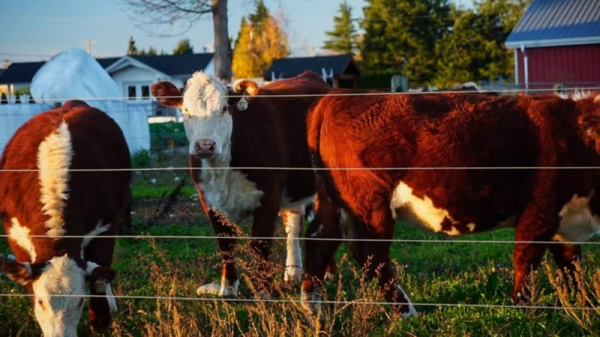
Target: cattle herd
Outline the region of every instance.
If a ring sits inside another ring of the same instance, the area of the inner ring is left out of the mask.
[[[162,105],[181,109],[189,145],[189,167],[203,209],[217,236],[222,259],[221,282],[200,286],[196,293],[236,298],[240,282],[235,261],[235,223],[252,217],[252,237],[272,237],[280,214],[287,236],[286,281],[302,282],[301,300],[309,314],[318,314],[322,283],[341,240],[348,240],[354,257],[370,278],[377,278],[383,295],[404,318],[417,313],[395,275],[389,256],[396,220],[402,219],[432,231],[454,236],[514,226],[515,232],[513,300],[526,302],[528,275],[538,266],[545,251],[549,248],[558,266],[574,272],[573,262],[581,258],[580,245],[600,230],[600,200],[595,193],[600,187],[600,132],[600,96],[572,97],[543,96],[503,96],[479,94],[357,95],[352,91],[331,89],[319,76],[309,72],[290,79],[277,81],[260,87],[248,79],[235,82],[230,88],[208,74],[195,73],[183,90],[168,82],[155,83],[151,92]],[[15,259],[2,260],[5,275],[28,289],[37,320],[45,336],[76,336],[88,282],[90,324],[99,331],[108,328],[116,304],[110,283],[116,275],[111,266],[115,235],[120,232],[120,223],[129,202],[130,156],[122,131],[108,116],[80,101],[70,101],[58,108],[35,116],[16,132],[0,159],[0,215]],[[305,204],[315,202],[315,215],[306,232],[304,267],[300,246]],[[263,262],[256,285],[261,297],[269,296],[272,273]],[[253,239],[250,246],[264,261],[270,259],[272,239]]]

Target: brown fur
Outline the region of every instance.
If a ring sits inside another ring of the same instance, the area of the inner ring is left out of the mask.
[[[103,112],[91,107],[80,101],[70,101],[61,107],[35,116],[21,127],[12,138],[5,149],[0,164],[0,170],[21,169],[37,170],[38,147],[50,134],[54,132],[63,120],[67,123],[71,136],[73,155],[70,169],[130,169],[130,160],[129,151],[121,130],[115,122]],[[119,231],[121,218],[128,202],[129,194],[130,172],[90,172],[69,172],[68,199],[63,216],[65,223],[66,235],[83,236],[96,228],[98,220],[102,219],[104,224],[111,224],[110,229],[101,235],[116,235]],[[40,198],[40,184],[37,172],[0,172],[0,212],[6,233],[11,226],[11,218],[17,218],[21,225],[28,228],[31,235],[46,235],[47,230],[44,225],[48,216],[43,213]],[[34,277],[39,275],[42,266],[53,257],[66,254],[84,269],[88,260],[104,267],[96,271],[97,276],[114,273],[110,268],[115,239],[96,239],[91,241],[84,252],[84,260],[81,259],[81,238],[31,238],[38,258],[32,266]],[[91,299],[90,310],[93,324],[99,327],[107,327],[110,319],[107,301],[102,298]],[[32,263],[28,253],[24,251],[13,241],[9,240],[17,261]],[[91,286],[96,280],[93,274],[89,279]],[[6,261],[5,268],[15,267]],[[98,294],[92,287],[91,294]]]
[[[233,129],[231,141],[231,167],[281,167],[312,168],[306,138],[306,119],[309,108],[321,97],[250,97],[248,109],[239,112],[236,105],[240,98],[229,99],[229,110],[233,119]],[[293,201],[298,201],[316,194],[314,173],[310,170],[241,170],[264,194],[261,200],[261,206],[254,211],[253,218],[252,236],[271,237],[274,233],[283,192]],[[288,95],[323,95],[331,89],[321,78],[313,73],[308,72],[293,78],[274,82],[258,88],[257,96]],[[201,163],[197,157],[191,155],[189,159],[192,176],[200,197],[201,204],[217,235],[236,236],[235,229],[206,205],[198,180]],[[234,283],[238,278],[232,254],[236,240],[222,239],[217,241],[223,257],[223,277]],[[260,242],[252,241],[253,250],[265,259],[270,258],[271,242]],[[268,277],[259,286],[263,290],[269,283]],[[270,275],[271,271],[265,271],[265,275]]]
[[[597,116],[600,112],[592,97],[577,102],[549,96],[505,98],[474,94],[466,95],[443,94],[364,97],[325,97],[311,112],[308,120],[309,146],[319,165],[326,168],[429,167],[532,167],[599,166],[600,160],[591,128],[597,128]],[[336,170],[319,173],[324,183],[320,192],[321,206],[309,232],[314,232],[319,224],[325,226],[318,237],[340,237],[341,230],[337,213],[340,207],[349,212],[354,223],[353,232],[358,238],[391,239],[395,229],[389,202],[400,180],[413,189],[413,195],[430,198],[436,208],[445,208],[458,223],[454,224],[446,217],[442,227],[447,230],[453,227],[463,233],[468,233],[467,224],[476,223],[475,233],[492,229],[500,222],[516,215],[516,241],[550,241],[559,226],[559,211],[574,195],[587,196],[592,190],[600,191],[600,175],[594,170],[521,169],[517,170],[452,170],[368,170],[354,171]],[[385,285],[395,282],[389,259],[389,243],[355,243],[351,244],[354,255],[361,264],[372,256],[370,276],[375,276],[375,267],[382,264],[380,283],[388,300],[407,303],[402,294]],[[538,265],[547,245],[522,243],[516,245],[514,254],[515,278],[513,297],[519,299],[530,270]],[[338,243],[307,241],[306,246],[306,274],[322,278],[326,263],[335,251]],[[579,247],[560,244],[551,246],[555,258],[561,267],[573,268],[572,261],[579,257]],[[589,203],[593,214],[600,214],[600,200],[595,194]],[[302,288],[308,292],[316,286],[312,277],[306,277]],[[407,312],[408,306],[400,305],[401,312]]]

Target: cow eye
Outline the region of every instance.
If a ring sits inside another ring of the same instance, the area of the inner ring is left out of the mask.
[[[38,300],[38,304],[42,310],[45,310],[46,309],[44,304],[42,300]]]
[[[222,109],[222,114],[224,114],[228,112],[228,107],[227,106]]]

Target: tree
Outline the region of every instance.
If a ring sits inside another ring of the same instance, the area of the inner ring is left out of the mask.
[[[193,48],[190,43],[190,39],[181,39],[176,46],[173,51],[173,55],[193,54]]]
[[[476,2],[474,10],[461,10],[453,8],[451,14],[453,25],[437,43],[436,48],[437,69],[434,85],[441,87],[446,87],[452,84],[468,81],[492,81],[500,77],[509,78],[513,72],[513,54],[504,47],[504,42],[525,9],[530,0],[485,0],[480,2]]]
[[[191,29],[194,23],[195,23],[207,14],[211,13],[213,22],[214,42],[215,49],[214,53],[215,73],[218,78],[225,82],[231,81],[231,48],[229,42],[227,8],[228,0],[123,0],[132,10],[134,14],[133,17],[141,25],[149,25],[152,33],[155,33],[155,29],[157,25],[188,24],[187,30]]]
[[[330,32],[326,32],[326,35],[331,39],[324,41],[324,48],[327,49],[344,53],[354,53],[357,46],[357,36],[352,17],[352,7],[344,0],[344,2],[340,4],[339,12],[341,16],[334,17],[334,30]]]
[[[259,77],[264,75],[264,73],[272,63],[274,59],[285,57],[289,54],[287,35],[280,25],[278,21],[274,16],[270,15],[263,2],[259,1],[255,12],[250,16],[254,19],[248,20],[242,18],[241,26],[239,34],[235,44],[233,55],[233,70],[237,78]],[[257,18],[262,18],[259,22]],[[252,20],[256,21],[254,24]]]
[[[251,13],[248,17],[250,24],[258,28],[258,32],[261,32],[262,26],[262,22],[270,15],[268,9],[265,5],[263,0],[258,0],[256,7],[255,13]]]
[[[410,83],[425,84],[434,78],[436,62],[434,57],[435,43],[447,30],[450,24],[448,0],[365,0],[369,4],[363,8],[364,14],[364,20],[362,26],[365,31],[364,39],[360,47],[363,60],[362,66],[365,70],[375,73],[397,72],[402,71],[409,79]]]
[[[137,47],[136,47],[134,38],[131,35],[128,43],[127,54],[128,55],[137,55],[138,52]]]

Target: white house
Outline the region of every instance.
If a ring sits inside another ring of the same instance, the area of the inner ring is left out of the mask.
[[[143,56],[131,55],[122,57],[100,58],[95,59],[107,72],[117,84],[121,93],[121,97],[128,98],[130,102],[148,103],[153,102],[150,98],[150,88],[153,83],[164,80],[168,80],[179,86],[183,86],[185,82],[195,71],[202,71],[209,74],[214,74],[213,53],[200,53],[198,54]],[[29,87],[34,76],[46,62],[25,62],[21,63],[12,63],[0,76],[0,91],[11,91]],[[149,112],[150,116],[163,111],[153,103],[153,108]]]

